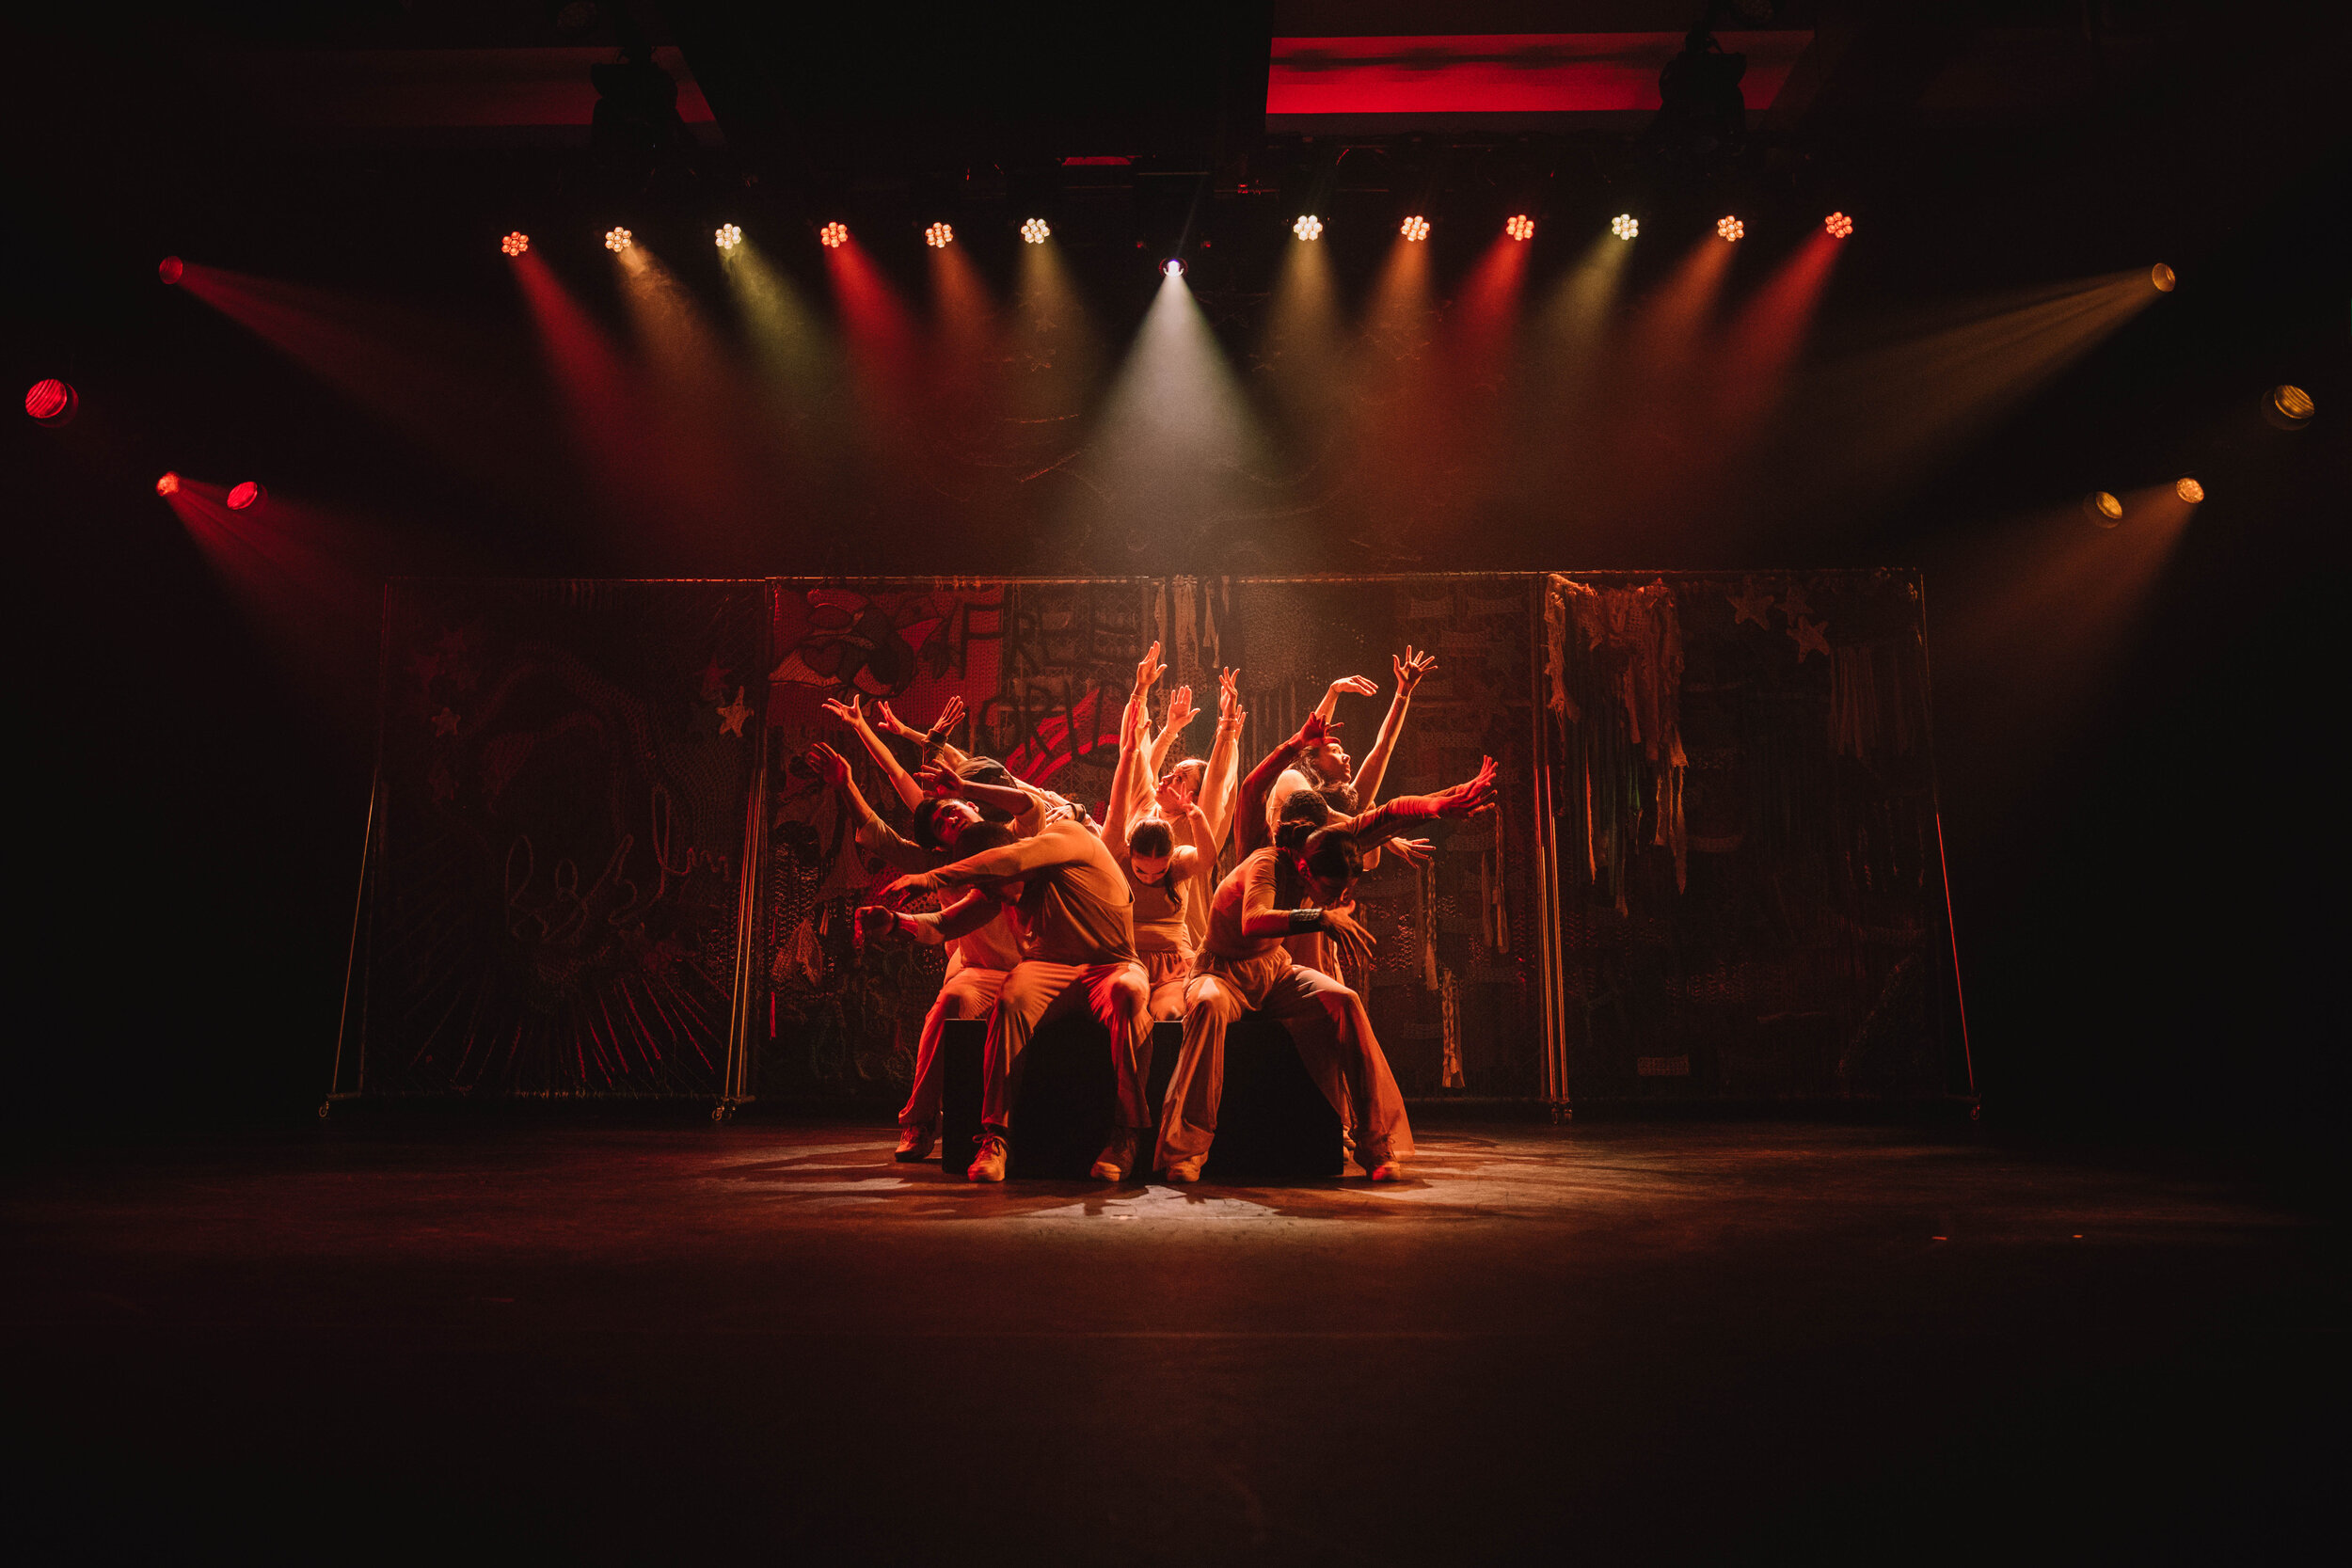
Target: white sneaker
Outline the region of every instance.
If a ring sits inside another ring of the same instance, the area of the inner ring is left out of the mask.
[[[1001,1135],[988,1134],[979,1141],[977,1156],[967,1170],[967,1180],[974,1182],[1001,1182],[1005,1180],[1009,1151],[1007,1142]]]
[[[1108,1142],[1089,1173],[1093,1180],[1116,1183],[1125,1180],[1129,1172],[1136,1168],[1138,1161],[1138,1134],[1136,1129],[1120,1127],[1113,1130]]]

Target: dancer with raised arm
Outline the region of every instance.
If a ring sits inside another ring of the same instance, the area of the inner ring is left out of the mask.
[[[1231,1023],[1251,1009],[1269,1013],[1282,1021],[1311,1074],[1339,1116],[1359,1164],[1375,1180],[1398,1180],[1413,1146],[1405,1107],[1359,993],[1324,973],[1296,962],[1284,942],[1311,932],[1327,939],[1354,962],[1369,958],[1374,940],[1354,918],[1351,890],[1362,868],[1357,836],[1383,833],[1396,823],[1437,816],[1462,817],[1492,805],[1495,765],[1487,758],[1475,779],[1434,796],[1407,797],[1313,832],[1295,847],[1266,847],[1251,852],[1219,886],[1214,900],[1209,939],[1198,958],[1184,1018],[1184,1043],[1163,1105],[1155,1160],[1171,1182],[1197,1181],[1214,1139],[1224,1076],[1224,1041]],[[1276,753],[1296,755],[1324,733],[1321,716],[1311,713],[1301,730]],[[1278,900],[1278,882],[1295,873],[1301,894],[1295,903]]]
[[[1209,836],[1207,822],[1197,800],[1164,782],[1150,799],[1151,766],[1144,736],[1150,691],[1161,673],[1157,641],[1137,666],[1135,686],[1122,715],[1120,753],[1113,777],[1104,839],[1126,878],[1133,900],[1136,950],[1152,986],[1150,1015],[1153,1021],[1181,1019],[1196,945],[1188,915],[1193,905],[1204,906],[1213,888],[1212,864],[1197,847]],[[1182,710],[1171,697],[1169,734],[1182,722]]]
[[[1117,1080],[1116,1127],[1091,1171],[1098,1180],[1120,1181],[1136,1167],[1152,1121],[1147,1097],[1151,1039],[1148,981],[1135,951],[1132,901],[1124,876],[1098,835],[1073,819],[1051,821],[1035,836],[937,868],[902,877],[883,890],[884,897],[1018,880],[1024,885],[1014,907],[1024,958],[1003,982],[988,1037],[980,1148],[967,1174],[973,1182],[1004,1180],[1019,1093],[1022,1056],[1036,1028],[1064,1008],[1084,1005],[1109,1033]]]

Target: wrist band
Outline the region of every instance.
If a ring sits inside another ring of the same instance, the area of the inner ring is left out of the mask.
[[[1325,917],[1325,911],[1311,906],[1301,906],[1292,911],[1289,915],[1290,928],[1295,934],[1322,930]]]

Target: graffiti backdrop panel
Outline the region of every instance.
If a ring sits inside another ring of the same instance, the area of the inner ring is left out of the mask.
[[[757,758],[767,594],[759,582],[396,582],[387,596],[377,807],[354,1000],[358,1053],[346,1052],[346,1087],[377,1094],[717,1095],[722,1085],[733,1010],[745,812]]]

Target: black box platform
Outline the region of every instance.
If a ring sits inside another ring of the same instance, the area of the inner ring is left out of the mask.
[[[1228,1030],[1226,1081],[1219,1109],[1219,1130],[1203,1177],[1220,1180],[1270,1180],[1327,1178],[1343,1174],[1345,1157],[1340,1119],[1310,1077],[1285,1028],[1272,1018],[1250,1013]],[[1008,1175],[1015,1179],[1084,1179],[1108,1137],[1115,1111],[1116,1077],[1106,1031],[1089,1015],[1074,1012],[1051,1022],[1033,1036],[1025,1053]],[[947,1022],[943,1038],[942,1163],[945,1173],[961,1176],[974,1158],[979,1132],[987,1025],[978,1020]],[[1147,1097],[1156,1117],[1182,1045],[1181,1024],[1156,1023]]]

